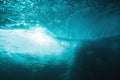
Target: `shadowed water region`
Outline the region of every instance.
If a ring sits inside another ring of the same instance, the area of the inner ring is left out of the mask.
[[[0,0],[0,80],[107,80],[105,79],[112,80],[120,80],[120,34],[120,0]]]

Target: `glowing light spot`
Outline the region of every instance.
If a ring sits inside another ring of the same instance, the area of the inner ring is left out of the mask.
[[[9,53],[17,53],[28,54],[32,54],[41,56],[48,55],[59,55],[59,53],[61,53],[64,49],[55,38],[53,38],[51,33],[46,29],[44,28],[42,28],[38,27],[40,28],[35,28],[27,30],[18,29],[14,30],[0,30],[0,45],[2,45],[3,50],[7,51]]]

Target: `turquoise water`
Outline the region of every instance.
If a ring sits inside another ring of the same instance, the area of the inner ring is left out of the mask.
[[[74,40],[86,39],[90,39],[91,40],[105,37],[110,36],[119,35],[119,31],[120,31],[118,24],[119,26],[119,21],[120,17],[119,12],[119,7],[116,6],[116,4],[120,4],[114,2],[112,3],[108,1],[104,2],[104,4],[103,5],[102,1],[86,1],[88,0],[83,1],[73,0],[75,1],[59,0],[51,0],[53,1],[45,0],[11,0],[13,1],[5,0],[6,1],[2,0],[0,6],[1,4],[0,10],[1,8],[1,14],[0,18],[1,18],[0,24],[2,29],[15,29],[19,28],[26,29],[33,27],[36,27],[33,25],[41,25],[49,30],[58,37],[63,38],[72,39],[73,41],[73,37],[74,35]],[[107,2],[109,3],[104,7]]]
[[[85,1],[79,0],[0,0],[0,53],[1,53],[0,57],[1,61],[0,63],[3,67],[0,69],[4,68],[4,62],[7,67],[11,66],[12,65],[14,69],[16,64],[25,68],[30,69],[34,72],[37,72],[38,67],[40,69],[45,68],[46,70],[46,65],[55,65],[55,66],[51,68],[55,68],[57,64],[58,65],[60,66],[60,65],[64,66],[62,77],[67,76],[69,75],[70,69],[73,64],[76,55],[77,49],[75,48],[81,48],[82,41],[93,41],[109,37],[120,35],[120,26],[119,28],[120,22],[119,24],[120,18],[120,11],[117,3],[107,1],[83,0]],[[32,77],[31,80],[35,80]],[[9,71],[7,70],[5,69],[5,71]],[[46,71],[46,75],[48,75],[47,73]],[[56,67],[59,69],[58,66]]]
[[[58,30],[55,27],[60,27],[63,18],[60,16],[64,16],[61,14],[56,14],[58,13],[65,10],[65,2],[60,1],[56,1],[40,0],[33,0],[35,1],[29,0],[13,0],[11,1],[7,0],[3,1],[5,0],[1,1],[0,2],[0,6],[1,14],[0,12],[1,17],[0,26],[0,50],[1,52],[5,52],[9,58],[18,63],[20,62],[21,63],[25,65],[28,65],[35,62],[40,62],[40,66],[42,66],[48,62],[49,60],[53,60],[54,59],[53,63],[57,64],[62,62],[69,63],[68,58],[72,58],[72,53],[74,52],[74,48],[77,46],[77,42],[73,39],[67,40],[67,36],[66,38],[61,38],[55,33],[54,32],[53,30],[57,30],[58,33],[61,30]],[[36,59],[29,62],[27,58],[25,58],[29,56],[31,58],[37,58],[37,61]],[[67,55],[65,54],[69,52],[71,52]],[[51,27],[52,28],[54,29],[51,30]],[[66,13],[65,13],[66,15],[68,14]],[[63,6],[63,10],[62,8]]]
[[[77,42],[73,41],[69,42],[69,41],[60,40],[56,39],[52,33],[44,28],[40,27],[35,27],[37,28],[27,29],[28,30],[20,29],[15,29],[13,30],[9,29],[5,30],[1,29],[0,32],[0,50],[2,52],[6,52],[3,54],[7,54],[7,56],[14,61],[20,63],[20,62],[24,65],[28,65],[33,64],[41,66],[43,66],[49,62],[49,61],[53,60],[52,63],[55,64],[59,64],[63,62],[68,64],[72,60],[68,61],[66,60],[72,59],[72,57],[74,50],[77,45]],[[29,62],[29,58],[31,58],[31,59]],[[38,64],[34,63],[37,62]],[[33,61],[32,59],[33,57]]]
[[[47,0],[11,0],[13,1],[6,0],[2,0],[4,1],[0,1],[0,19],[1,17],[0,24],[0,46],[1,44],[0,49],[2,51],[6,51],[8,55],[19,55],[19,53],[34,55],[42,56],[46,55],[51,57],[52,55],[57,56],[62,56],[58,58],[62,58],[65,56],[73,56],[73,54],[75,47],[80,46],[81,40],[93,40],[112,36],[119,35],[120,28],[119,27],[119,20],[120,18],[119,11],[111,13],[110,14],[112,6],[114,11],[115,10],[119,9],[118,8],[113,6],[115,5],[114,4],[110,4],[105,7],[105,11],[101,13],[99,13],[97,9],[93,9],[99,7],[96,5],[92,6],[86,5],[87,3],[86,1],[80,2],[82,1],[77,1],[55,0],[51,1]],[[93,4],[97,4],[91,1],[90,3]],[[103,9],[99,8],[101,12],[102,10]],[[92,13],[91,10],[95,10]],[[66,53],[71,52],[68,54]],[[61,55],[64,54],[66,55]]]

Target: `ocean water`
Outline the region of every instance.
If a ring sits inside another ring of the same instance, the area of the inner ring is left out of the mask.
[[[118,76],[120,71],[119,66],[119,48],[120,44],[119,40],[120,30],[120,0],[99,0],[101,1],[95,0],[0,0],[0,80],[105,80],[105,78],[115,80],[115,77],[119,78]],[[117,75],[115,76],[111,73],[113,72]],[[109,74],[109,76],[106,75]]]

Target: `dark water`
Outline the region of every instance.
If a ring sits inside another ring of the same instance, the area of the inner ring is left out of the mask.
[[[120,80],[120,0],[0,0],[0,80]]]
[[[63,62],[58,64],[53,63],[55,59],[51,61],[50,61],[46,64],[44,64],[44,67],[38,66],[35,65],[37,64],[41,64],[39,63],[30,62],[34,64],[32,66],[30,65],[26,66],[24,62],[24,64],[19,64],[19,62],[12,62],[14,61],[7,57],[0,57],[0,79],[3,80],[41,80],[107,80],[105,79],[114,80],[119,80],[120,78],[119,73],[120,75],[120,36],[115,36],[113,37],[105,38],[97,40],[91,41],[85,40],[87,41],[83,41],[81,48],[76,49],[76,52],[74,56],[75,56],[72,62],[71,61],[72,65],[69,67],[68,67],[69,65]],[[28,58],[28,61],[32,61],[30,60],[34,58]],[[1,53],[1,55],[5,55],[4,53]]]
[[[77,52],[77,54],[75,58],[74,58],[75,60],[73,64],[72,69],[70,76],[70,80],[107,80],[105,79],[112,80],[119,80],[120,78],[119,73],[120,75],[120,36],[113,36],[115,37],[111,37],[97,40],[93,41],[85,41],[84,40],[83,45]]]

